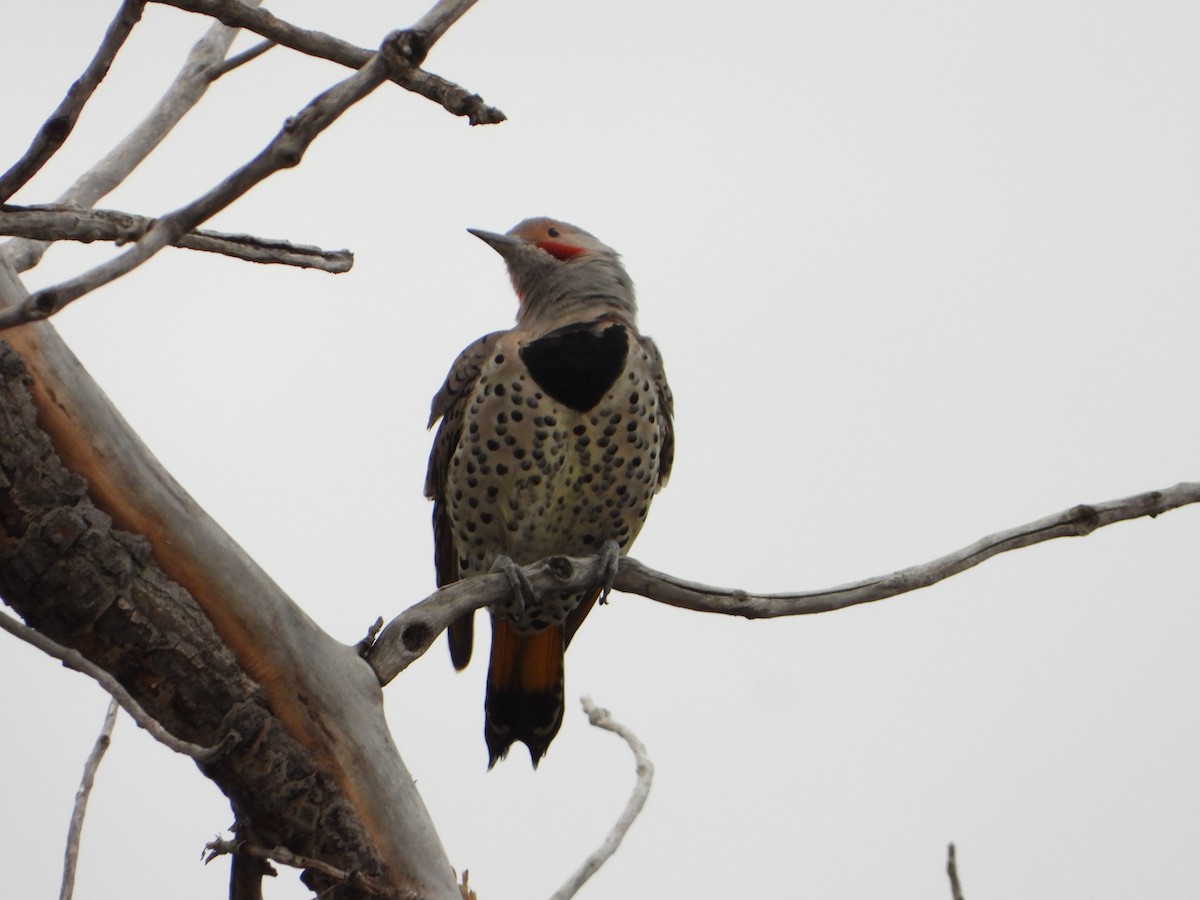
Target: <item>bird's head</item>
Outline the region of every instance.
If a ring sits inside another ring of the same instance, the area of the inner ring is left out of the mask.
[[[632,319],[635,312],[632,284],[615,251],[579,227],[546,217],[525,219],[504,234],[475,229],[467,229],[502,255],[521,305],[517,319],[572,316],[584,314],[580,307],[585,299],[588,306],[604,305],[615,306],[628,314],[622,317]]]

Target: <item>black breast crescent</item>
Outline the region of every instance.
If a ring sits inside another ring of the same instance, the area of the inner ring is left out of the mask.
[[[591,327],[572,326],[554,331],[520,348],[520,356],[535,381],[549,397],[579,412],[588,412],[603,398],[624,370],[629,347],[629,337],[625,326],[614,324],[598,332]]]

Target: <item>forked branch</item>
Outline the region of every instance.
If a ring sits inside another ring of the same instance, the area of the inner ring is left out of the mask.
[[[389,72],[407,67],[406,32],[396,32],[386,38],[380,50],[358,72],[319,95],[285,123],[284,127],[262,152],[195,201],[160,218],[124,253],[59,285],[37,291],[18,304],[0,312],[0,329],[49,317],[83,295],[126,274],[236,200],[275,172],[297,165],[310,144],[351,106],[367,96],[385,80]]]
[[[1083,505],[983,538],[968,546],[931,561],[877,577],[822,590],[788,593],[753,594],[744,590],[710,587],[658,572],[629,557],[622,558],[614,588],[674,606],[704,612],[760,618],[814,614],[884,599],[925,587],[977,565],[998,554],[1061,537],[1082,536],[1119,521],[1156,515],[1200,500],[1200,481],[1093,505]],[[462,614],[508,599],[508,578],[498,573],[469,578],[443,588],[405,611],[388,624],[366,656],[383,685],[423,654],[442,631]],[[581,592],[595,582],[598,559],[574,559],[553,557],[523,568],[536,592]]]
[[[237,31],[219,23],[215,23],[191,49],[181,69],[164,94],[133,131],[121,140],[101,159],[75,181],[57,200],[59,204],[87,207],[92,206],[116,187],[153,151],[178,123],[201,99],[225,62],[225,56]],[[36,266],[51,243],[17,238],[0,245],[0,257],[19,273]],[[257,5],[261,0],[241,0],[247,6]]]

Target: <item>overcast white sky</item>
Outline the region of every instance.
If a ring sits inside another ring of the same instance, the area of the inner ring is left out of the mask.
[[[707,583],[773,591],[821,588],[924,561],[987,534],[1082,502],[1107,500],[1200,477],[1197,340],[1200,334],[1200,6],[1192,2],[749,2],[738,3],[483,1],[436,46],[427,67],[481,93],[511,121],[475,130],[420,98],[384,87],[316,142],[304,161],[222,214],[211,226],[355,250],[355,270],[337,277],[173,251],[70,308],[56,322],[72,347],[168,468],[326,630],[347,643],[433,589],[429,508],[422,496],[428,402],[461,346],[511,321],[515,306],[499,259],[464,228],[506,229],[524,216],[550,214],[584,226],[621,251],[640,292],[643,328],[660,342],[677,400],[678,464],[633,553],[654,567]],[[943,855],[954,840],[968,898],[1194,898],[1200,890],[1199,509],[1187,509],[1018,552],[914,595],[824,616],[754,623],[678,611],[625,595],[593,614],[568,656],[568,695],[590,694],[641,735],[658,769],[651,800],[622,848],[580,897],[934,898],[948,896]],[[485,900],[546,897],[599,841],[626,799],[634,768],[625,747],[573,710],[539,772],[517,754],[488,774],[482,732],[482,664],[456,675],[441,644],[387,689],[389,722],[450,852]],[[210,899],[224,895],[227,864],[200,865],[202,844],[231,823],[227,801],[195,770],[122,719],[91,800],[76,897]],[[0,638],[0,858],[11,897],[55,896],[69,807],[108,698],[92,683],[12,639]],[[105,206],[153,215],[187,202],[260,149],[288,115],[344,73],[279,49],[217,84],[193,115]],[[41,0],[4,10],[0,169],[13,161],[90,57],[117,0]],[[197,17],[152,5],[65,149],[15,201],[47,202],[138,121],[206,24]],[[337,4],[278,0],[273,13],[370,47],[426,10],[422,2]],[[112,254],[111,247],[62,248],[27,276],[30,288],[52,283]],[[307,896],[285,872],[268,896]]]

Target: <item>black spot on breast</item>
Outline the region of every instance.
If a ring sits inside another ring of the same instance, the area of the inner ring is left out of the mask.
[[[624,369],[629,346],[628,333],[622,325],[613,324],[598,334],[586,327],[573,326],[555,331],[521,348],[520,355],[535,381],[552,398],[578,412],[590,411],[606,394]]]

